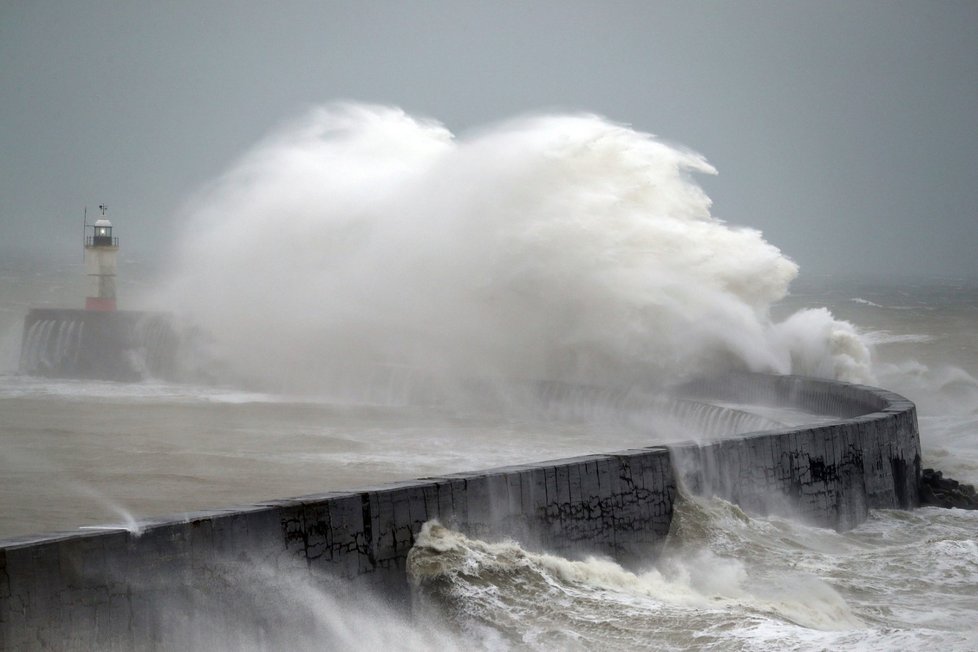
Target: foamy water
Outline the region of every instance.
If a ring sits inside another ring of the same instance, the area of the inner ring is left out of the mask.
[[[409,559],[409,577],[420,596],[415,611],[430,618],[445,618],[472,638],[476,646],[530,649],[802,649],[906,649],[932,644],[965,651],[978,644],[971,622],[978,606],[974,583],[978,568],[978,547],[973,539],[978,516],[929,508],[912,513],[879,512],[854,531],[842,534],[778,519],[755,519],[719,499],[688,499],[678,507],[664,553],[653,565],[630,571],[607,559],[573,561],[526,550],[512,542],[489,543],[470,539],[432,522],[425,526]]]

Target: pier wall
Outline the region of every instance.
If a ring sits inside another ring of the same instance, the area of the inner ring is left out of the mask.
[[[133,311],[112,311],[106,312],[75,309],[36,308],[29,311],[24,323],[19,364],[19,371],[24,374],[60,378],[78,378],[130,382],[151,378],[169,378],[175,375],[178,341],[170,316],[164,313]]]
[[[745,375],[733,381],[701,383],[686,388],[690,394],[795,405],[840,418],[827,424],[745,434],[731,439],[660,446],[430,478],[345,492],[335,492],[143,522],[140,534],[119,530],[30,537],[0,542],[0,649],[186,649],[204,646],[190,626],[206,613],[208,627],[225,641],[246,640],[285,644],[274,632],[303,625],[295,609],[281,608],[271,623],[252,591],[242,590],[242,577],[274,578],[276,601],[292,605],[289,587],[314,585],[347,597],[363,591],[402,604],[409,596],[405,575],[405,557],[423,523],[435,518],[472,536],[494,539],[511,536],[526,547],[571,556],[600,553],[628,564],[653,559],[669,531],[674,504],[682,490],[719,495],[758,513],[785,512],[823,526],[845,529],[864,521],[870,508],[911,508],[917,504],[920,455],[915,406],[898,395],[872,388],[804,378]]]

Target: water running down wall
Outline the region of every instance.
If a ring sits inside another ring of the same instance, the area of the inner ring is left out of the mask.
[[[163,313],[132,311],[105,312],[71,309],[34,308],[30,310],[24,322],[19,371],[28,375],[64,378],[83,378],[129,382],[142,380],[147,377],[164,378],[173,376],[178,347],[178,339],[170,316]]]
[[[337,492],[143,522],[139,535],[121,530],[28,537],[0,542],[0,648],[14,650],[46,648],[125,649],[195,647],[194,628],[180,627],[207,611],[209,627],[229,640],[287,643],[280,633],[302,625],[301,618],[282,610],[271,619],[249,592],[239,590],[239,578],[258,571],[289,587],[313,580],[342,596],[374,590],[394,602],[404,602],[409,592],[405,574],[405,559],[423,523],[436,518],[475,537],[512,537],[528,548],[541,548],[567,556],[600,553],[626,563],[653,558],[668,532],[680,488],[718,495],[757,512],[788,512],[816,524],[844,529],[860,524],[871,508],[911,508],[917,504],[921,453],[914,404],[886,390],[790,376],[747,375],[689,386],[689,394],[786,404],[841,417],[833,423],[748,434],[732,439],[639,449],[424,479],[347,492]]]

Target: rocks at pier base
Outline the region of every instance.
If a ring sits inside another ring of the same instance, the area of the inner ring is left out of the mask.
[[[930,505],[946,508],[956,508],[974,510],[978,509],[978,494],[974,486],[961,483],[950,478],[944,478],[942,472],[927,468],[922,471],[920,486],[920,500],[922,506]]]

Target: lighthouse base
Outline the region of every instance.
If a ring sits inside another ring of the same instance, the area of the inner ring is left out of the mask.
[[[116,311],[116,301],[114,298],[86,297],[85,310],[89,311],[106,312],[112,312]]]
[[[124,381],[136,381],[149,378],[170,379],[175,375],[178,340],[170,315],[163,313],[124,311],[57,309],[32,309],[25,318],[19,366],[20,373],[38,376]]]

